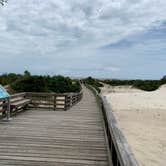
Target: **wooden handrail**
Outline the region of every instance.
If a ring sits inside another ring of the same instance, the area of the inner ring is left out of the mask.
[[[79,102],[81,100],[83,93],[81,90],[80,92],[76,93],[42,93],[30,92],[26,92],[26,98],[31,99],[31,102],[30,107],[37,108],[47,108],[56,110],[60,109],[61,110],[67,110],[75,104]]]
[[[23,93],[19,93],[11,95],[10,98],[10,99],[14,99],[18,97],[25,97],[26,93],[24,91]]]
[[[26,99],[30,99],[31,103],[30,101],[29,107],[32,108],[40,108],[56,110],[67,110],[74,105],[80,101],[83,95],[83,91],[81,90],[80,92],[76,93],[46,93],[30,92],[26,92],[14,94],[10,96],[10,100],[5,98],[0,99],[0,112],[2,115],[2,116],[0,115],[0,118],[9,115],[6,113],[11,112],[6,110],[8,110],[8,106],[13,103],[25,98]],[[17,110],[14,111],[17,112]]]
[[[87,88],[91,90],[92,92],[96,97],[98,103],[100,107],[101,108],[105,126],[108,142],[109,146],[109,150],[111,155],[110,157],[112,161],[113,166],[139,166],[139,165],[134,155],[131,150],[129,145],[124,135],[120,129],[117,122],[115,117],[112,112],[110,105],[106,99],[105,97],[100,95],[95,88],[90,85],[85,84]]]

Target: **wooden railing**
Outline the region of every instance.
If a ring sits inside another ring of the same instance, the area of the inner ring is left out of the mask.
[[[65,93],[61,94],[53,93],[41,93],[27,92],[26,94],[26,98],[31,99],[31,104],[30,102],[29,107],[34,108],[42,108],[46,109],[61,110],[67,110],[75,104],[79,102],[81,99],[83,94],[82,91],[78,93]]]
[[[114,166],[137,166],[139,165],[134,156],[134,155],[131,150],[125,137],[121,131],[115,118],[112,112],[110,105],[107,101],[106,98],[100,95],[95,88],[90,85],[87,85],[86,83],[86,87],[90,89],[96,97],[98,104],[101,109],[104,121],[107,138],[109,146],[109,150],[110,154],[109,158],[111,159],[111,164]]]
[[[40,108],[56,110],[67,110],[74,105],[80,101],[83,95],[83,92],[81,91],[77,93],[64,93],[60,94],[54,93],[41,93],[27,92],[11,95],[9,99],[4,98],[0,99],[0,118],[7,117],[7,119],[10,119],[10,112],[12,115],[17,113],[19,111],[23,110],[24,106],[24,104],[22,108],[21,105],[13,110],[13,108],[10,109],[10,105],[12,105],[12,103],[16,103],[22,100],[26,99],[30,99],[31,102],[28,105],[28,107],[33,108]]]
[[[10,102],[13,103],[11,102],[16,102],[23,98],[26,98],[26,93],[24,91],[23,93],[19,93],[11,95],[10,98]]]

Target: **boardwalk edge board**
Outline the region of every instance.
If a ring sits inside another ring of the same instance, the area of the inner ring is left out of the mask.
[[[90,85],[87,85],[86,83],[86,87],[89,88],[96,97],[97,101],[99,104],[102,111],[105,125],[107,137],[109,145],[109,148],[113,165],[118,166],[139,166],[139,165],[127,141],[127,140],[119,127],[119,126],[115,117],[112,112],[110,104],[108,102],[105,97],[99,94],[95,88]]]

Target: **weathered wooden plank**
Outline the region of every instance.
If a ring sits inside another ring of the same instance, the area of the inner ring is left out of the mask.
[[[84,98],[76,105],[66,112],[62,111],[36,110],[38,109],[29,110],[15,117],[8,123],[0,121],[0,165],[12,166],[16,165],[25,166],[33,165],[38,166],[55,166],[53,165],[62,166],[105,166],[109,165],[108,160],[107,148],[107,144],[105,138],[103,127],[102,118],[94,96],[92,95],[90,91],[84,88]],[[78,101],[80,97],[74,97],[74,102]],[[57,106],[56,103],[52,102],[54,106]],[[62,100],[61,96],[58,100]],[[64,105],[61,102],[60,105]],[[74,94],[70,94],[71,96]]]
[[[21,93],[14,94],[10,96],[11,100],[19,97],[24,98],[26,94],[25,92]]]

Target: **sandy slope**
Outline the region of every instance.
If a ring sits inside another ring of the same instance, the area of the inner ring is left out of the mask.
[[[166,84],[157,90],[152,92],[147,92],[143,91],[127,86],[113,87],[109,86],[105,86],[102,90],[102,94],[106,96],[109,101],[120,126],[126,137],[140,165],[145,166],[166,166]]]

